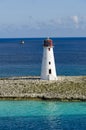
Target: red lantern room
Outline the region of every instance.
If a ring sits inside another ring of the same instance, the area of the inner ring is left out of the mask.
[[[53,41],[50,39],[48,38],[44,40],[44,45],[42,46],[47,47],[52,47],[53,45]]]

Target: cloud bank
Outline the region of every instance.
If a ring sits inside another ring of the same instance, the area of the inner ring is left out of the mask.
[[[27,17],[27,21],[23,21],[23,22],[19,24],[20,23],[16,24],[18,23],[6,24],[7,23],[0,24],[0,37],[37,37],[54,36],[62,37],[67,36],[86,36],[86,17],[84,16],[72,15],[74,16],[62,17],[58,17],[42,21],[37,19],[35,19],[31,16],[29,16]]]

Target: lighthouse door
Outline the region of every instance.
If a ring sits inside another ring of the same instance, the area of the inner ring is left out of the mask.
[[[49,69],[49,74],[51,74],[51,69]]]
[[[48,80],[52,80],[52,72],[50,68],[49,71]]]

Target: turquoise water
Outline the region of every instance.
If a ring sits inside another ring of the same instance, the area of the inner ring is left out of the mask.
[[[8,129],[17,130],[54,130],[85,130],[86,126],[86,102],[65,102],[47,101],[0,101],[0,130],[10,130]]]
[[[48,101],[44,102],[46,101],[0,101],[0,117],[4,117],[8,116],[6,117],[10,116],[8,117],[15,116],[15,117],[18,116],[16,117],[23,116],[53,116],[68,115],[86,114],[86,102],[79,103],[78,101],[78,103],[74,102],[69,103],[69,102],[64,103],[62,102],[58,102],[52,101],[54,102]]]

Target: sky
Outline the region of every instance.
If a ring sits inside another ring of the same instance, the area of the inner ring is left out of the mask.
[[[0,38],[8,38],[27,37],[27,38],[34,37],[86,37],[86,0],[0,0]]]

